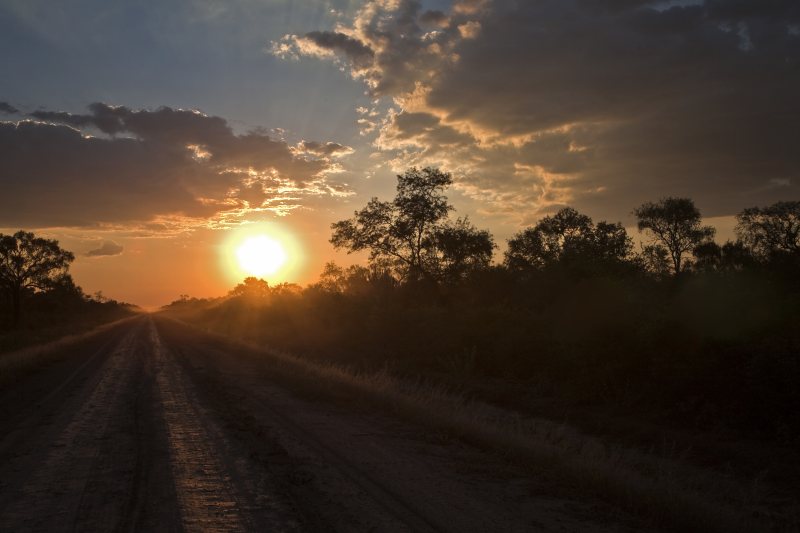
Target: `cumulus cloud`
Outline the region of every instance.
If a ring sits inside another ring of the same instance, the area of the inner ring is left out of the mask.
[[[412,90],[422,81],[429,80],[443,64],[457,61],[452,49],[462,38],[462,31],[474,37],[477,22],[469,18],[481,10],[478,2],[456,2],[450,16],[440,11],[423,10],[419,0],[373,0],[366,3],[358,12],[351,26],[340,26],[331,31],[311,31],[302,36],[286,35],[280,41],[272,43],[272,53],[281,57],[309,56],[338,59],[348,66],[353,77],[364,80],[373,95],[390,95]]]
[[[18,110],[14,107],[8,103],[0,101],[0,113],[9,114],[14,114],[18,112]]]
[[[124,247],[113,241],[104,241],[99,247],[88,251],[84,255],[88,257],[93,257],[114,256],[122,254]]]
[[[368,1],[351,23],[334,29],[372,51],[371,60],[360,64],[341,49],[318,45],[349,64],[351,76],[364,80],[375,95],[391,98],[394,108],[379,120],[369,119],[377,133],[375,144],[395,167],[412,164],[442,164],[457,172],[457,186],[496,212],[545,212],[567,202],[605,217],[622,218],[643,201],[670,194],[694,197],[707,215],[731,215],[746,206],[771,202],[800,194],[800,154],[795,141],[800,113],[800,4],[791,0],[746,3],[729,0],[710,0],[693,2],[556,0],[516,2],[456,1],[449,11],[433,17],[414,0]]]
[[[194,111],[164,107],[156,110],[136,110],[125,107],[94,103],[85,114],[45,111],[31,112],[29,120],[0,122],[0,184],[5,192],[0,197],[0,224],[20,224],[33,227],[54,226],[84,226],[174,220],[185,226],[206,225],[256,209],[282,214],[302,204],[303,197],[342,194],[341,188],[329,182],[328,175],[339,168],[329,161],[335,155],[345,155],[346,147],[333,143],[306,142],[314,149],[299,152],[285,141],[273,138],[260,130],[236,135],[226,120]],[[260,191],[260,200],[256,200],[255,191]]]

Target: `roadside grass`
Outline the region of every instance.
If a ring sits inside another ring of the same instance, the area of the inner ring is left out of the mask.
[[[90,331],[99,326],[129,317],[138,312],[123,309],[104,314],[96,314],[91,316],[73,317],[65,316],[59,323],[43,326],[36,324],[31,324],[18,330],[0,330],[0,358],[6,354],[24,350],[29,347],[34,347],[59,340],[71,336]]]
[[[18,350],[0,353],[0,384],[6,383],[13,379],[17,379],[26,372],[67,350],[88,341],[136,318],[138,314],[101,324],[78,333],[65,334],[53,340],[37,344],[27,346]]]
[[[262,347],[193,326],[189,322],[168,319],[196,331],[224,347],[232,347],[271,365],[271,375],[312,395],[338,399],[349,399],[381,408],[410,421],[423,425],[442,435],[457,439],[503,456],[517,466],[547,477],[567,490],[589,494],[639,516],[654,528],[687,531],[752,532],[796,527],[798,523],[786,524],[785,519],[771,518],[767,512],[756,513],[763,489],[756,479],[751,486],[744,486],[733,480],[680,462],[680,457],[665,457],[605,442],[599,438],[586,435],[567,425],[530,417],[465,398],[430,382],[400,380],[385,371],[370,373],[355,372],[339,366],[321,364],[287,353]]]

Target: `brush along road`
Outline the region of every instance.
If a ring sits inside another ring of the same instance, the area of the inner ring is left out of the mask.
[[[220,340],[168,320],[143,316],[104,331],[40,362],[13,379],[3,379],[0,394],[0,531],[588,531],[620,531],[637,526],[602,504],[569,499],[568,488],[549,486],[532,474],[519,472],[503,460],[365,405],[330,400],[336,383],[282,384],[270,375],[275,366]]]

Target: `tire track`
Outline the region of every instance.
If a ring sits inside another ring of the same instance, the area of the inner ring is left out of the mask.
[[[156,395],[153,373],[153,356],[142,326],[136,334],[128,356],[134,361],[127,384],[111,416],[79,504],[73,531],[140,531],[157,529],[161,531],[179,530],[181,522],[177,512],[177,502],[172,479],[169,472],[169,453],[167,447],[166,432]]]
[[[150,345],[155,357],[157,393],[163,408],[170,453],[170,464],[179,506],[179,512],[184,528],[190,531],[238,531],[255,530],[243,514],[241,499],[217,453],[212,445],[213,441],[211,433],[207,428],[210,422],[200,409],[196,399],[175,361],[163,344],[151,320],[148,325]]]
[[[94,471],[103,441],[108,438],[107,432],[112,414],[117,407],[119,398],[128,385],[135,359],[129,355],[139,328],[131,328],[98,370],[99,380],[65,427],[50,444],[44,459],[29,476],[24,472],[15,472],[18,479],[28,479],[13,491],[10,504],[3,510],[2,525],[10,530],[43,531],[68,531],[76,528],[78,511],[88,481]],[[93,357],[63,382],[60,388],[66,388],[78,373],[91,362]]]
[[[53,410],[64,405],[72,387],[91,376],[103,362],[101,360],[112,348],[121,341],[121,336],[114,330],[110,339],[105,340],[94,352],[45,394],[34,401],[36,410],[32,413],[30,409],[23,410],[9,420],[4,421],[4,427],[12,428],[4,435],[0,444],[0,459],[12,451],[23,441],[30,439],[31,435],[41,427],[43,420]]]
[[[359,463],[352,461],[344,454],[329,446],[325,442],[293,420],[283,412],[270,404],[271,398],[262,393],[256,393],[263,409],[280,422],[281,428],[288,432],[323,463],[336,469],[342,477],[351,483],[396,521],[395,528],[421,533],[450,531],[449,527],[428,516],[412,502],[390,486],[381,482]]]

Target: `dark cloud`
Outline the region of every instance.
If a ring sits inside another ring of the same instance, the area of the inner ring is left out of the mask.
[[[279,209],[282,199],[291,193],[294,206],[300,196],[331,194],[324,175],[333,168],[325,159],[294,153],[293,147],[260,131],[236,135],[225,120],[194,111],[174,109],[138,110],[98,103],[91,105],[87,114],[40,111],[30,114],[35,120],[0,122],[0,184],[5,192],[0,197],[0,224],[33,226],[86,226],[101,223],[147,222],[163,216],[194,218],[199,225],[245,205],[237,192],[256,188],[253,183],[259,183],[265,200],[256,207]]]
[[[374,55],[373,50],[359,40],[338,32],[326,31],[313,31],[306,34],[304,38],[321,48],[344,54],[352,61],[356,68],[362,68],[368,65],[372,62]]]
[[[444,27],[447,25],[449,18],[444,12],[437,10],[429,10],[424,12],[420,15],[419,20],[422,25],[427,25],[439,27]]]
[[[575,146],[593,151],[585,169],[576,176],[574,199],[584,205],[606,205],[610,211],[623,212],[648,197],[672,194],[695,196],[710,214],[730,214],[753,202],[767,202],[798,192],[800,153],[793,145],[800,114],[800,41],[789,32],[789,25],[797,22],[800,11],[797,2],[717,2],[658,10],[642,2],[603,3],[603,11],[592,1],[517,3],[512,9],[497,5],[482,21],[482,37],[459,46],[460,62],[433,83],[426,104],[453,121],[502,135],[525,136],[562,128]],[[789,180],[790,186],[779,188],[768,185],[776,179]]]
[[[0,101],[0,113],[10,114],[14,114],[18,112],[18,110],[14,107],[6,102],[4,102]]]
[[[336,31],[312,31],[302,36],[288,35],[272,46],[273,53],[281,57],[304,55],[320,57],[343,57],[349,65],[353,76],[365,80],[374,95],[391,95],[403,91],[413,90],[418,82],[428,78],[431,71],[445,61],[452,61],[452,47],[463,37],[458,25],[469,21],[468,15],[475,13],[483,2],[460,1],[454,4],[467,14],[459,14],[454,10],[452,18],[439,11],[423,11],[419,0],[367,1],[356,16],[352,28],[342,28]],[[432,30],[431,25],[439,27]]]
[[[353,148],[338,143],[332,142],[302,141],[297,146],[297,153],[307,154],[319,157],[340,157],[351,154],[354,152]]]
[[[745,207],[800,195],[800,153],[796,142],[800,113],[800,4],[795,0],[749,2],[741,0],[673,1],[618,0],[607,2],[584,0],[493,1],[460,1],[445,15],[447,25],[433,32],[421,29],[428,20],[415,1],[394,2],[368,3],[346,31],[376,52],[370,69],[352,72],[366,81],[377,94],[390,95],[402,108],[384,119],[377,143],[397,165],[440,162],[460,171],[459,187],[501,210],[528,204],[530,210],[546,210],[557,203],[569,202],[605,217],[624,218],[637,203],[664,195],[693,196],[707,215],[730,215]]]
[[[85,253],[85,256],[90,257],[115,256],[122,254],[123,250],[123,246],[120,245],[113,241],[104,241],[101,246],[95,249],[90,250]]]

